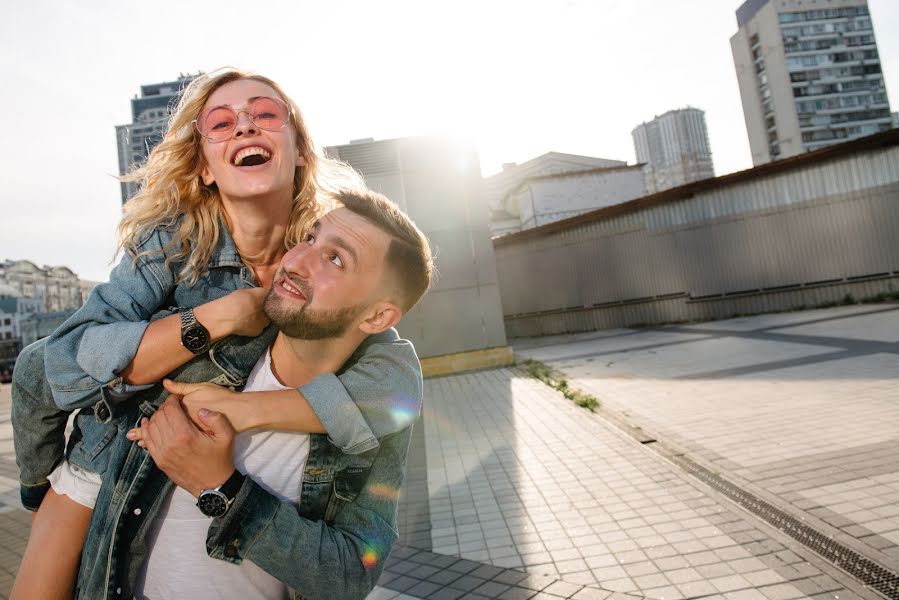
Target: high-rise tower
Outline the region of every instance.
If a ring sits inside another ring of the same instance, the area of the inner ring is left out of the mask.
[[[632,132],[635,146],[637,162],[645,164],[644,171],[647,192],[652,193],[679,186],[694,181],[714,177],[712,155],[703,111],[693,108],[686,108],[667,112],[636,127]]]
[[[132,123],[116,126],[116,133],[118,150],[119,174],[123,175],[127,173],[135,166],[145,161],[151,151],[162,139],[172,109],[177,102],[182,89],[194,79],[194,75],[181,75],[176,81],[142,85],[140,95],[131,99],[132,115]],[[122,202],[126,202],[137,190],[137,184],[122,182],[121,186]]]
[[[739,31],[731,38],[731,42],[754,166],[892,128],[891,114],[867,0],[746,0],[736,12]]]

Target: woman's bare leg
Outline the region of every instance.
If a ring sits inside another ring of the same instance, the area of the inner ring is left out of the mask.
[[[50,600],[59,599],[71,600],[73,593],[82,551],[88,528],[92,510],[74,501],[67,496],[57,494],[50,488],[33,519],[27,546],[12,589],[10,600],[29,600],[38,598]]]

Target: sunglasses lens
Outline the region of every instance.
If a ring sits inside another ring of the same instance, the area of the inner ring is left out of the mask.
[[[198,128],[200,133],[211,140],[222,140],[228,138],[231,134],[237,122],[237,115],[233,110],[227,107],[221,106],[213,109],[202,118],[198,123]]]
[[[248,105],[245,111],[255,125],[262,129],[275,131],[284,127],[289,120],[289,111],[286,104],[276,99],[267,97],[259,97]],[[197,120],[197,127],[201,135],[214,142],[226,140],[231,136],[238,123],[238,113],[228,106],[217,106]]]
[[[283,103],[273,98],[263,97],[255,100],[248,108],[250,114],[254,123],[260,128],[268,130],[276,130],[281,129],[287,122],[289,117],[287,106]]]

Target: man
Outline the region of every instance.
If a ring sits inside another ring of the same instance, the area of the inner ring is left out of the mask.
[[[412,426],[381,439],[378,449],[355,455],[344,454],[323,436],[257,430],[237,437],[225,418],[216,412],[201,415],[209,430],[203,432],[192,424],[177,396],[171,396],[136,432],[146,450],[117,438],[118,453],[100,491],[82,561],[78,593],[85,598],[150,597],[232,598],[237,597],[288,597],[289,588],[308,598],[362,598],[373,588],[396,536],[396,507]],[[281,331],[260,359],[231,366],[239,377],[249,375],[247,389],[300,386],[322,373],[338,372],[370,335],[389,330],[418,300],[429,286],[432,264],[428,243],[413,223],[382,195],[349,191],[340,197],[341,205],[316,223],[306,240],[285,255],[265,303],[266,314]],[[145,402],[138,409],[148,416],[154,409]]]

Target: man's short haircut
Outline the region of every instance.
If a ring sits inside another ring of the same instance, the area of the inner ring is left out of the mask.
[[[411,219],[393,202],[381,194],[368,190],[347,189],[338,193],[335,199],[352,212],[359,215],[389,235],[391,240],[386,257],[387,265],[394,271],[401,296],[398,300],[402,311],[407,313],[420,299],[429,287],[433,270],[433,261],[428,240]]]

